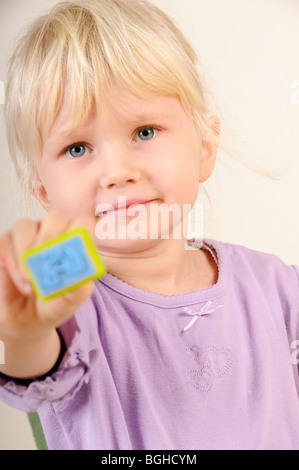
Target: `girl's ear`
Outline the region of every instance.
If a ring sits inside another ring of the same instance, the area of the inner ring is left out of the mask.
[[[219,118],[216,116],[210,116],[207,121],[207,125],[208,129],[203,132],[202,141],[202,151],[200,159],[200,169],[199,182],[201,183],[207,180],[211,175],[213,171],[216,161],[220,135],[221,129],[221,124]]]
[[[38,177],[37,177],[35,181],[32,183],[31,188],[31,194],[35,197],[45,210],[49,210],[50,206],[51,203],[48,195],[46,190],[42,184]]]

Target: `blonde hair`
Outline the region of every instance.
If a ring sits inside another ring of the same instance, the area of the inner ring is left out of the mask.
[[[48,13],[34,21],[20,39],[9,63],[8,82],[6,93],[5,115],[9,148],[16,171],[28,189],[35,178],[35,165],[31,154],[41,152],[42,140],[41,127],[42,117],[46,115],[45,134],[49,131],[59,112],[67,85],[69,87],[72,112],[72,126],[76,127],[87,118],[93,104],[100,109],[104,98],[113,85],[119,85],[141,97],[146,97],[151,92],[177,96],[185,110],[200,127],[210,133],[211,139],[215,135],[206,124],[206,119],[210,111],[210,106],[213,101],[199,72],[198,59],[193,49],[181,32],[164,12],[146,0],[91,0],[73,1],[58,2]],[[21,167],[20,156],[24,158],[25,167]]]

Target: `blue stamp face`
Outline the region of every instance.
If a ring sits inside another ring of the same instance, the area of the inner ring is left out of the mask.
[[[98,277],[104,273],[99,273],[99,263],[95,262],[95,252],[91,253],[90,249],[81,233],[77,234],[67,237],[62,240],[55,242],[25,255],[26,264],[31,278],[34,282],[38,295],[42,298],[46,298],[54,295],[62,291],[71,290],[72,287],[77,286],[85,281]]]
[[[28,259],[28,263],[35,277],[38,281],[42,294],[47,296],[58,290],[66,288],[81,281],[82,279],[93,275],[96,271],[94,266],[91,262],[80,237],[76,237],[57,245],[53,245],[42,252],[32,256]]]

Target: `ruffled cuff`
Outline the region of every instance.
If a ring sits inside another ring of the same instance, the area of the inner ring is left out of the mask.
[[[17,408],[26,412],[36,411],[44,402],[51,403],[72,399],[83,383],[88,383],[93,365],[98,354],[97,350],[90,347],[86,337],[79,327],[74,317],[73,318],[59,328],[61,334],[66,344],[67,350],[57,370],[43,379],[40,378],[32,380],[28,385],[17,384],[15,380],[6,380],[0,377],[0,399],[10,406]]]

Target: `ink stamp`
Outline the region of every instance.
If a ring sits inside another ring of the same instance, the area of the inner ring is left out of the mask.
[[[24,252],[21,258],[23,265],[37,297],[42,300],[49,300],[72,290],[87,282],[103,277],[106,273],[106,268],[87,230],[83,228],[77,228],[77,229],[67,232],[39,246]]]

